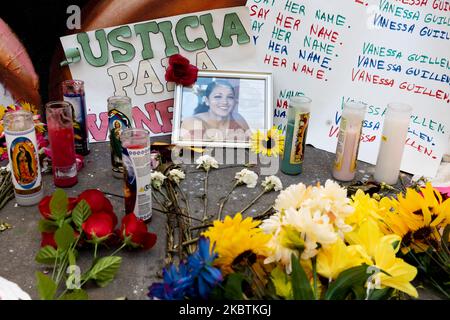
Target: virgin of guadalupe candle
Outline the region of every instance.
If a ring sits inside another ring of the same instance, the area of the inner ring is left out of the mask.
[[[144,129],[128,128],[123,131],[121,135],[122,151],[122,158],[124,170],[124,185],[125,213],[128,214],[134,213],[137,218],[145,221],[150,219],[152,215],[151,169],[150,133]]]
[[[350,181],[354,179],[356,173],[357,161],[363,121],[366,111],[366,105],[355,102],[348,102],[344,104],[342,113],[337,145],[336,152],[336,156],[333,168],[333,177],[338,180],[343,181]]]
[[[84,82],[80,80],[67,80],[62,83],[63,96],[65,101],[69,102],[72,106],[73,125],[75,142],[75,147],[76,153],[81,155],[85,155],[89,154],[90,150],[89,151],[88,131],[86,117],[86,106],[84,86]]]
[[[30,206],[39,203],[43,196],[42,180],[38,154],[38,148],[33,117],[33,113],[26,111],[8,112],[4,117],[4,129],[11,171],[12,180],[17,203],[22,206]]]
[[[306,135],[310,117],[311,99],[307,97],[292,97],[289,102],[288,117],[283,158],[281,165],[281,171],[286,174],[295,175],[302,173],[302,165],[304,157],[304,152],[306,141]]]
[[[78,183],[75,149],[74,142],[74,132],[72,124],[72,106],[70,103],[63,101],[48,102],[45,107],[49,140],[52,154],[52,166],[55,186],[60,187],[70,187]]]
[[[392,185],[397,183],[406,139],[412,111],[412,107],[406,104],[398,103],[392,103],[388,105],[384,121],[383,129],[374,176],[376,181]]]
[[[124,129],[132,127],[131,99],[126,96],[113,96],[108,99],[108,119],[110,136],[111,162],[112,164],[113,176],[117,178],[123,178],[122,150],[122,146],[120,136]]]

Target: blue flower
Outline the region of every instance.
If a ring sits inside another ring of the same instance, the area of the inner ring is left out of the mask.
[[[150,286],[148,296],[151,298],[155,298],[163,300],[181,300],[188,296],[192,295],[193,278],[190,274],[185,263],[181,262],[178,269],[172,264],[167,268],[163,268],[163,278],[165,280],[161,283],[155,283]]]
[[[214,247],[210,252],[210,240],[202,236],[199,240],[197,249],[188,259],[187,263],[190,274],[194,280],[195,285],[194,288],[196,292],[194,297],[198,296],[203,299],[206,299],[213,288],[223,280],[220,270],[212,266],[214,261],[218,255],[214,251]]]

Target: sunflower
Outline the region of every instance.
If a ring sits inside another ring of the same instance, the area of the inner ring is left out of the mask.
[[[284,149],[284,137],[281,130],[279,130],[274,126],[268,131],[266,135],[258,129],[252,136],[251,141],[251,150],[257,154],[261,153],[268,156],[277,156],[283,153]]]
[[[255,221],[250,217],[243,219],[239,212],[234,218],[227,216],[223,221],[215,220],[213,226],[202,234],[210,239],[211,246],[215,246],[215,250],[218,254],[218,258],[214,261],[214,265],[220,267],[224,275],[233,272],[233,266],[239,264],[244,260],[251,261],[258,257],[267,257],[267,244],[271,236],[263,233],[262,229],[258,228],[260,221]]]
[[[426,251],[429,247],[436,248],[441,237],[440,233],[448,223],[450,199],[443,201],[441,194],[431,186],[428,182],[424,188],[422,188],[420,193],[413,189],[408,188],[405,195],[399,194],[397,200],[391,198],[391,208],[381,213],[382,219],[381,229],[386,233],[394,233],[401,237],[404,248],[401,250],[405,253],[412,249],[416,252],[421,252]]]

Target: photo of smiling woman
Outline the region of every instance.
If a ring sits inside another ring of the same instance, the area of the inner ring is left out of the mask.
[[[248,142],[250,135],[249,125],[242,115],[237,112],[238,100],[237,88],[228,81],[223,79],[217,79],[210,82],[204,91],[197,90],[197,95],[199,103],[193,111],[193,115],[181,121],[181,138],[189,140],[218,141],[233,140],[235,141]]]

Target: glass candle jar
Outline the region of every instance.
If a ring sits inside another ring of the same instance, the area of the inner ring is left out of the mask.
[[[45,106],[49,140],[52,154],[52,166],[55,186],[60,187],[70,187],[74,185],[78,182],[74,140],[74,132],[72,120],[72,106],[70,103],[63,101],[54,101],[46,104]]]
[[[385,117],[379,151],[375,169],[374,178],[377,181],[392,185],[397,183],[400,170],[403,153],[412,111],[412,107],[406,104],[398,103],[393,103],[388,105]]]
[[[62,82],[63,100],[70,103],[73,107],[72,109],[73,123],[75,143],[75,147],[76,153],[82,155],[86,155],[90,153],[89,146],[89,140],[87,122],[86,118],[87,118],[86,104],[85,97],[84,82],[80,80],[66,80]]]
[[[11,174],[16,200],[19,205],[24,206],[29,206],[37,204],[43,198],[42,178],[38,155],[38,146],[37,142],[34,122],[32,113],[27,111],[19,110],[20,111],[9,112],[5,114],[3,122],[5,136],[10,164]]]
[[[140,219],[145,221],[150,219],[152,215],[151,169],[150,140],[150,132],[144,129],[128,128],[123,131],[121,135],[122,151],[122,158],[124,170],[124,185],[125,213],[129,214],[133,213]]]
[[[366,112],[366,105],[362,103],[352,102],[346,102],[343,107],[336,151],[336,156],[333,167],[333,177],[338,180],[343,181],[350,181],[355,178],[357,163],[357,159],[364,117]]]
[[[286,132],[284,152],[281,167],[281,171],[286,174],[294,175],[302,173],[302,167],[304,156],[304,151],[306,143],[306,136],[309,123],[311,104],[312,100],[307,97],[292,97],[289,102],[288,117]]]
[[[113,96],[108,99],[108,111],[109,135],[113,176],[117,178],[123,178],[122,149],[120,137],[123,130],[132,127],[132,112],[131,99],[126,96]]]

